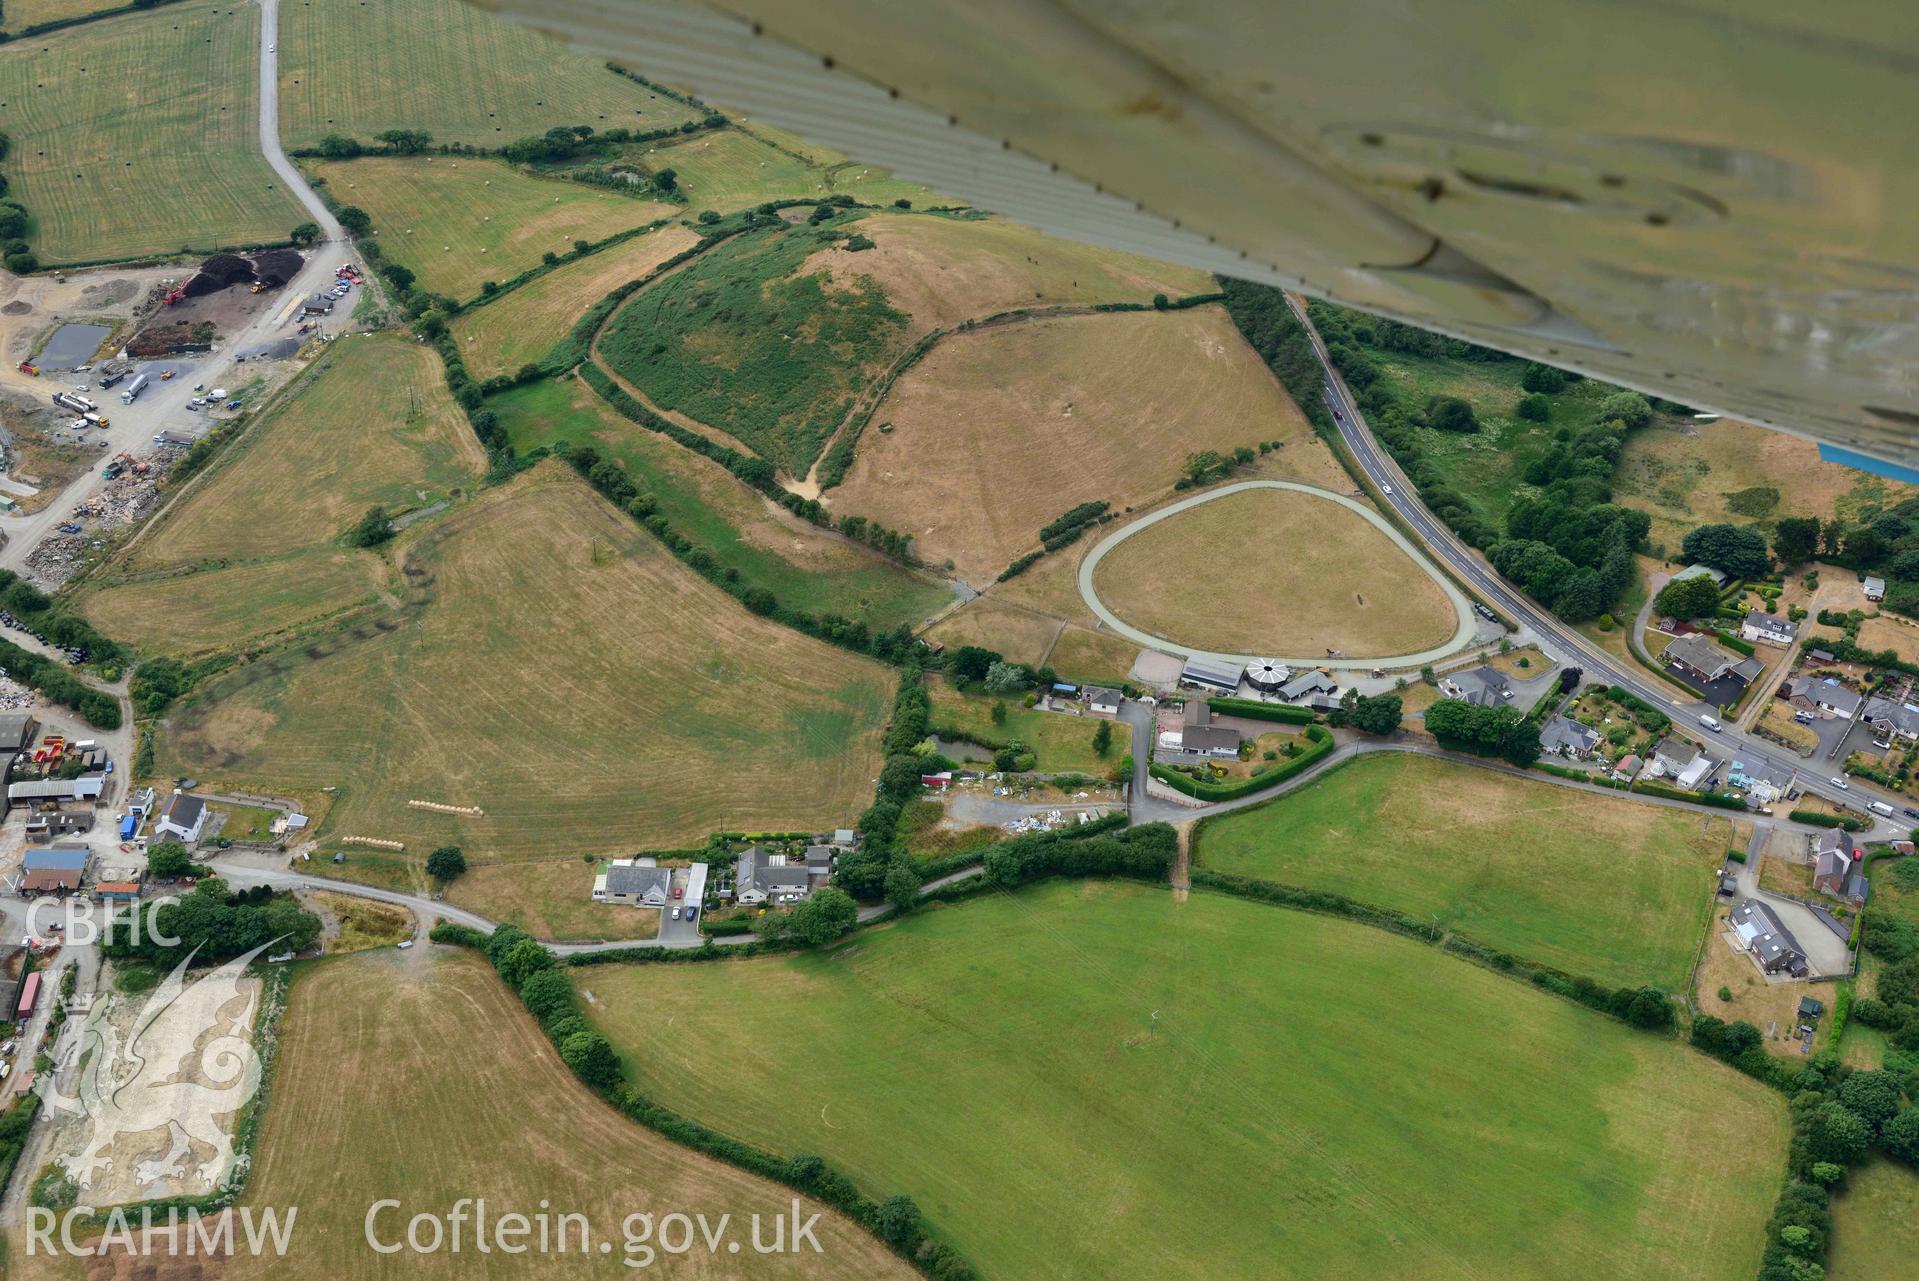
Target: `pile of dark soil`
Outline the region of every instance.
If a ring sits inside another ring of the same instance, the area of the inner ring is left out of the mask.
[[[213,293],[237,284],[250,283],[253,278],[253,266],[245,259],[231,254],[216,254],[205,260],[199,272],[185,285],[185,294],[190,297],[198,297]]]
[[[299,253],[286,249],[262,251],[252,257],[253,277],[271,287],[283,286],[297,273],[303,262]]]

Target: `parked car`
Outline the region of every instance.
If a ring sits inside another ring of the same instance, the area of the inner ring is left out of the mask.
[[[674,907],[671,911],[670,919],[677,921],[681,919],[681,911],[679,907]]]

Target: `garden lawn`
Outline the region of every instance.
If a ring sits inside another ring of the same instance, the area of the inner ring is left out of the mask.
[[[673,527],[712,553],[721,568],[736,570],[746,582],[772,591],[779,600],[815,613],[840,614],[882,632],[902,625],[917,626],[951,600],[950,591],[935,579],[815,527],[763,498],[717,464],[615,413],[582,380],[546,381],[521,386],[489,400],[515,449],[522,453],[563,440],[594,446],[623,465]]]
[[[1020,706],[1025,690],[1002,696],[959,692],[943,680],[929,682],[934,733],[953,728],[995,744],[1023,742],[1036,754],[1036,772],[1102,774],[1111,769],[1130,748],[1129,730],[1125,724],[1094,717],[1041,711]],[[1103,759],[1093,750],[1092,739],[1100,723],[1113,725],[1112,745]],[[990,713],[995,702],[1006,704],[1005,722],[994,724]]]
[[[110,19],[0,47],[0,113],[12,143],[4,167],[11,191],[34,217],[27,238],[44,265],[279,242],[307,215],[269,169],[256,143],[259,9],[191,3]],[[12,6],[6,6],[9,26],[16,26]]]
[[[456,0],[305,0],[282,9],[279,58],[282,136],[289,147],[311,146],[328,133],[349,136],[370,144],[378,132],[390,129],[426,130],[439,142],[458,142],[491,148],[558,126],[648,130],[674,127],[700,116],[700,111],[608,70],[602,60],[570,50],[529,27]]]
[[[1362,758],[1283,798],[1207,821],[1195,839],[1195,859],[1213,870],[1336,893],[1437,923],[1473,941],[1612,986],[1651,984],[1675,993],[1683,989],[1711,910],[1714,874],[1732,840],[1732,819],[1514,778],[1487,769],[1398,753]]]
[[[865,1186],[906,1193],[986,1277],[1367,1279],[1386,1277],[1540,1279],[1591,1276],[1747,1281],[1756,1267],[1789,1136],[1783,1098],[1689,1050],[1381,930],[1198,892],[1182,903],[1161,888],[1090,881],[1050,886],[922,913],[830,952],[699,965],[604,967],[571,971],[644,1095],[774,1152],[819,1152]],[[741,1018],[746,1009],[777,1009],[778,1018]]]
[[[359,206],[371,217],[375,236],[385,258],[413,270],[421,287],[465,302],[480,293],[484,282],[503,282],[542,262],[544,253],[567,254],[578,239],[592,242],[678,214],[677,207],[561,179],[532,176],[497,160],[444,157],[374,157],[312,165],[312,171],[339,204]],[[553,342],[564,336],[564,325],[551,334]]]

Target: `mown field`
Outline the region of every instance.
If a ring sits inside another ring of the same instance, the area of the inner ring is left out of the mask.
[[[495,147],[558,125],[643,130],[673,127],[699,116],[697,111],[608,70],[602,61],[573,51],[528,28],[456,0],[306,0],[282,7],[279,51],[282,137],[289,147],[304,147],[335,133],[370,141],[380,130],[425,129],[438,141]]]
[[[1591,1275],[1746,1281],[1755,1269],[1789,1138],[1784,1100],[1707,1058],[1395,936],[1343,922],[1197,893],[1183,904],[1161,889],[1106,883],[1061,884],[924,913],[830,953],[695,966],[606,968],[574,972],[643,1093],[754,1143],[823,1153],[861,1181],[907,1192],[988,1277],[1562,1278]],[[740,1008],[770,1002],[780,1018],[741,1019]]]
[[[1283,799],[1208,821],[1195,842],[1195,859],[1208,869],[1329,891],[1419,917],[1436,916],[1441,927],[1515,955],[1616,986],[1650,984],[1672,992],[1682,991],[1711,909],[1712,876],[1732,842],[1732,820],[1582,792],[1437,760],[1396,754],[1361,759]]]
[[[1919,1218],[1913,1211],[1919,1204],[1919,1174],[1882,1155],[1863,1168],[1849,1172],[1843,1189],[1832,1199],[1833,1241],[1826,1274],[1830,1281],[1882,1281],[1910,1275],[1919,1256]]]
[[[1124,620],[1151,633],[1214,652],[1313,656],[1334,648],[1354,658],[1409,654],[1442,644],[1457,630],[1456,612],[1433,575],[1360,515],[1325,499],[1293,491],[1247,490],[1191,508],[1135,533],[1106,554],[1095,571],[1094,585],[1102,601]]]
[[[918,205],[955,203],[914,184],[891,178],[884,170],[850,161],[830,149],[755,124],[630,145],[622,149],[624,159],[649,174],[672,168],[691,208],[730,212],[768,201],[825,196],[845,192],[868,204],[888,204],[904,198]]]
[[[337,539],[375,504],[396,512],[442,500],[471,485],[485,469],[485,455],[445,386],[436,355],[420,345],[393,336],[345,339],[330,348],[322,367],[213,465],[88,587],[81,608],[95,624],[120,639],[178,656],[226,650],[374,599],[389,587],[386,567],[377,555],[344,547]]]
[[[562,440],[592,444],[624,465],[641,489],[653,495],[671,525],[707,548],[722,566],[773,592],[779,599],[818,613],[833,613],[863,621],[876,630],[919,624],[951,600],[951,592],[940,582],[802,522],[747,487],[716,464],[616,414],[584,382],[573,380],[528,384],[490,400],[515,449],[524,452]]]
[[[601,352],[611,366],[661,406],[731,433],[796,477],[804,474],[865,389],[918,337],[931,329],[1025,305],[1149,300],[1156,291],[1184,292],[1204,286],[1204,276],[1045,238],[1024,228],[989,220],[888,213],[840,215],[819,229],[800,226],[754,232],[729,241],[628,303],[603,332]],[[873,247],[853,251],[831,237],[839,233],[865,237]]]
[[[284,1259],[235,1257],[218,1274],[236,1281],[318,1277],[354,1281],[380,1277],[465,1278],[477,1271],[470,1223],[461,1253],[378,1255],[368,1246],[363,1224],[374,1201],[400,1197],[405,1207],[375,1220],[381,1241],[403,1239],[408,1217],[423,1210],[444,1216],[459,1198],[486,1198],[489,1215],[575,1212],[586,1215],[595,1231],[587,1258],[556,1254],[484,1255],[484,1275],[497,1278],[632,1276],[622,1259],[621,1220],[634,1213],[732,1215],[743,1246],[711,1257],[703,1244],[682,1259],[655,1258],[652,1266],[688,1278],[907,1278],[917,1275],[873,1237],[836,1213],[824,1213],[815,1230],[822,1252],[764,1257],[748,1249],[750,1215],[787,1213],[794,1193],[673,1143],[621,1116],[577,1081],[523,1008],[479,957],[424,945],[410,953],[388,950],[309,965],[296,978],[284,1020],[278,1063],[244,1204],[300,1208],[292,1245]],[[598,1254],[600,1240],[611,1240],[611,1254]],[[802,1219],[822,1207],[805,1201]]]
[[[0,24],[0,28],[16,33],[28,27],[42,23],[82,16],[117,6],[110,0],[10,0],[3,6],[4,22]]]
[[[569,253],[575,240],[597,241],[615,233],[679,215],[679,208],[564,180],[532,176],[499,161],[461,157],[374,157],[312,165],[311,172],[325,182],[336,201],[361,207],[371,216],[383,255],[415,272],[420,287],[464,301],[478,294],[486,281],[504,281],[541,262],[544,252]],[[551,335],[553,342],[565,335],[563,326]]]
[[[922,558],[953,561],[960,576],[983,587],[1020,554],[1040,547],[1039,530],[1080,502],[1105,500],[1117,510],[1169,493],[1189,454],[1299,438],[1310,430],[1304,418],[1220,310],[1210,307],[1170,313],[1111,313],[1031,320],[946,337],[895,384],[861,437],[855,462],[844,483],[827,496],[835,509],[863,514],[914,535]]]
[[[676,223],[609,248],[545,274],[487,304],[462,313],[451,326],[469,370],[478,379],[518,370],[524,363],[540,360],[567,335],[575,320],[614,289],[639,278],[700,240],[696,234]]]
[[[1685,533],[1701,524],[1719,522],[1771,524],[1777,517],[1795,515],[1869,523],[1880,511],[1914,494],[1914,488],[1838,464],[1821,462],[1814,441],[1730,420],[1701,424],[1691,419],[1668,418],[1629,434],[1615,484],[1621,504],[1648,512],[1653,518],[1651,541],[1664,544],[1676,557]]]
[[[505,904],[517,919],[547,919],[591,890],[585,856],[699,844],[711,830],[825,828],[847,823],[870,803],[880,731],[895,688],[889,669],[757,617],[700,579],[558,463],[549,463],[401,535],[393,553],[409,588],[407,605],[357,628],[223,674],[174,711],[159,746],[161,769],[281,795],[338,789],[320,837],[365,836],[406,842],[402,857],[351,855],[346,871],[373,881],[419,882],[418,863],[437,844],[459,843],[472,863],[554,861],[573,872],[528,879],[525,901]],[[437,814],[407,807],[411,799],[484,808],[482,818]],[[455,882],[449,897],[464,902],[464,882]]]
[[[274,177],[257,147],[258,10],[183,3],[117,18],[0,47],[0,114],[13,143],[3,169],[35,221],[28,237],[42,262],[60,263],[280,241],[306,214]]]

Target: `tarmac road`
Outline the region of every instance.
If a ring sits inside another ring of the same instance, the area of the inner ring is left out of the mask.
[[[292,280],[272,298],[274,304],[239,330],[224,336],[218,349],[192,370],[163,383],[155,378],[132,405],[121,405],[116,389],[89,393],[113,424],[103,433],[110,447],[96,451],[102,461],[119,451],[136,452],[164,429],[203,426],[208,414],[194,415],[184,407],[196,395],[192,386],[235,386],[245,381],[246,369],[233,358],[238,353],[295,333],[298,301],[331,285],[337,267],[346,259],[344,232],[287,157],[278,139],[277,0],[262,0],[259,111],[259,144],[269,164],[322,229],[323,241],[307,252],[305,263]],[[97,465],[89,467],[39,513],[0,518],[0,533],[6,540],[0,551],[0,567],[21,571],[30,552],[59,524],[65,522],[76,505],[100,492],[107,483]],[[46,396],[71,384],[52,376],[42,379]]]
[[[1305,327],[1322,365],[1327,403],[1337,411],[1342,440],[1376,488],[1392,487],[1384,501],[1419,535],[1429,551],[1496,608],[1553,646],[1563,665],[1583,668],[1586,680],[1616,684],[1666,712],[1719,755],[1733,754],[1797,775],[1794,785],[1875,820],[1875,827],[1860,836],[1863,841],[1905,839],[1916,824],[1901,814],[1891,821],[1867,813],[1864,806],[1875,799],[1890,804],[1897,812],[1910,802],[1855,779],[1847,790],[1834,787],[1826,779],[1838,773],[1836,764],[1799,759],[1727,724],[1717,733],[1700,724],[1700,716],[1718,714],[1702,702],[1679,697],[1675,688],[1620,663],[1508,583],[1425,508],[1408,479],[1377,444],[1345,385],[1332,366],[1322,340],[1297,300],[1288,294],[1288,302]]]

